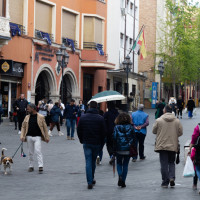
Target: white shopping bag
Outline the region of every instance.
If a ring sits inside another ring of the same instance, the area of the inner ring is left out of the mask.
[[[183,115],[184,114],[188,113],[188,111],[186,107],[183,111]]]
[[[195,175],[194,166],[192,161],[190,157],[191,156],[187,156],[187,158],[184,169],[183,173],[183,177],[194,177]]]
[[[196,115],[197,110],[196,107],[193,111],[193,115]]]

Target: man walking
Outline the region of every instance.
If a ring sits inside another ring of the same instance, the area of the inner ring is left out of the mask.
[[[158,152],[160,157],[162,181],[161,187],[167,188],[170,182],[170,186],[173,187],[175,186],[175,161],[176,153],[178,150],[178,137],[180,137],[183,133],[183,129],[179,119],[176,118],[174,114],[172,114],[172,110],[171,106],[167,105],[164,110],[164,115],[157,119],[153,126],[153,131],[152,129],[153,134],[156,134],[155,152]]]
[[[86,114],[81,117],[78,124],[77,131],[80,142],[83,146],[85,156],[86,166],[86,174],[88,186],[88,189],[92,189],[94,184],[97,182],[94,179],[95,170],[96,166],[96,160],[101,146],[104,142],[106,131],[105,122],[103,117],[99,115],[99,111],[97,109],[97,104],[95,101],[91,101],[90,104],[90,108],[86,113]]]
[[[195,108],[195,104],[193,99],[191,98],[193,97],[189,97],[189,99],[187,105],[188,113],[188,117],[191,119],[193,116],[193,109]]]
[[[74,133],[76,121],[76,114],[78,113],[78,109],[76,105],[75,104],[75,100],[73,99],[71,99],[70,105],[66,105],[64,113],[64,116],[66,119],[67,135],[67,139],[69,140],[71,140],[69,139],[74,140]],[[71,138],[70,135],[70,130],[71,132]]]
[[[27,110],[29,114],[29,115],[26,116],[22,125],[21,137],[20,138],[23,142],[27,141],[28,148],[29,154],[29,167],[28,172],[30,172],[34,171],[34,151],[35,153],[38,161],[39,173],[42,173],[43,171],[43,156],[41,150],[41,142],[42,140],[48,143],[49,141],[48,131],[44,116],[36,112],[37,107],[33,104],[32,103],[27,106]]]
[[[18,121],[19,130],[18,134],[21,134],[21,130],[22,122],[23,122],[26,115],[26,111],[28,103],[29,102],[25,99],[24,94],[21,94],[19,99],[16,100],[15,106],[17,111]]]
[[[135,132],[136,132],[137,140],[137,145],[139,142],[139,155],[141,160],[143,160],[147,157],[145,156],[144,155],[144,142],[147,132],[147,128],[145,128],[149,125],[149,121],[148,114],[143,111],[144,107],[144,105],[143,104],[139,104],[138,109],[138,111],[132,113],[132,120]],[[137,157],[134,157],[132,161],[135,162],[137,159]]]

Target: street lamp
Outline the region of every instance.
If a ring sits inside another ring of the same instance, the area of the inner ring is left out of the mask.
[[[164,63],[163,59],[161,59],[158,66],[158,70],[160,75],[160,101],[162,97],[162,76],[164,73]]]
[[[66,53],[66,48],[64,44],[62,44],[61,48],[57,50],[59,51],[56,52],[56,58],[59,66],[57,66],[62,68],[62,75],[61,90],[61,99],[63,103],[64,100],[63,95],[64,97],[63,90],[63,73],[65,66],[66,68],[69,61],[69,56],[67,52]]]
[[[130,59],[130,57],[128,54],[123,62],[122,61],[124,71],[127,73],[127,92],[126,90],[127,96],[127,113],[128,111],[128,98],[129,88],[128,79],[128,75],[131,70],[132,63]]]

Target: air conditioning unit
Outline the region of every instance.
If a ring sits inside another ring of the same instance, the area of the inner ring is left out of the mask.
[[[121,12],[122,16],[125,16],[126,14],[126,8],[121,8]]]

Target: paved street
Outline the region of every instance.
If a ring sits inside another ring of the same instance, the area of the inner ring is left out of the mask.
[[[101,166],[97,166],[96,175],[97,183],[93,190],[88,190],[85,175],[85,167],[83,150],[76,136],[76,141],[70,141],[66,140],[66,131],[64,126],[61,128],[65,135],[60,137],[56,135],[57,131],[53,131],[54,135],[49,144],[43,144],[43,150],[45,166],[43,174],[38,174],[37,169],[37,165],[35,165],[35,170],[32,174],[27,172],[28,166],[28,159],[20,157],[20,150],[17,154],[14,159],[13,171],[12,175],[5,175],[1,172],[0,179],[1,185],[0,189],[1,199],[5,200],[9,200],[13,199],[18,200],[69,200],[73,199],[77,200],[96,199],[106,200],[117,199],[138,199],[142,200],[149,199],[155,200],[180,199],[182,200],[191,199],[195,200],[200,198],[197,192],[192,190],[192,178],[183,178],[182,175],[184,163],[184,154],[183,147],[185,143],[191,136],[194,127],[199,122],[200,114],[198,114],[190,121],[185,114],[181,121],[184,127],[184,136],[180,137],[181,149],[181,163],[177,166],[176,171],[177,176],[175,189],[164,189],[160,187],[161,182],[160,167],[158,159],[158,154],[154,152],[154,146],[155,136],[151,133],[152,125],[154,121],[154,110],[146,110],[150,115],[150,125],[148,128],[148,133],[145,144],[145,154],[148,158],[143,161],[138,161],[135,163],[130,162],[129,171],[127,178],[127,187],[123,189],[117,187],[117,175],[113,178],[112,168],[108,163],[109,160],[106,148],[104,148],[104,158]],[[0,127],[0,139],[1,143],[0,147],[6,147],[8,150],[4,153],[11,157],[20,143],[19,136],[14,129],[14,124],[6,121]],[[23,149],[27,155],[27,149],[25,144]]]

